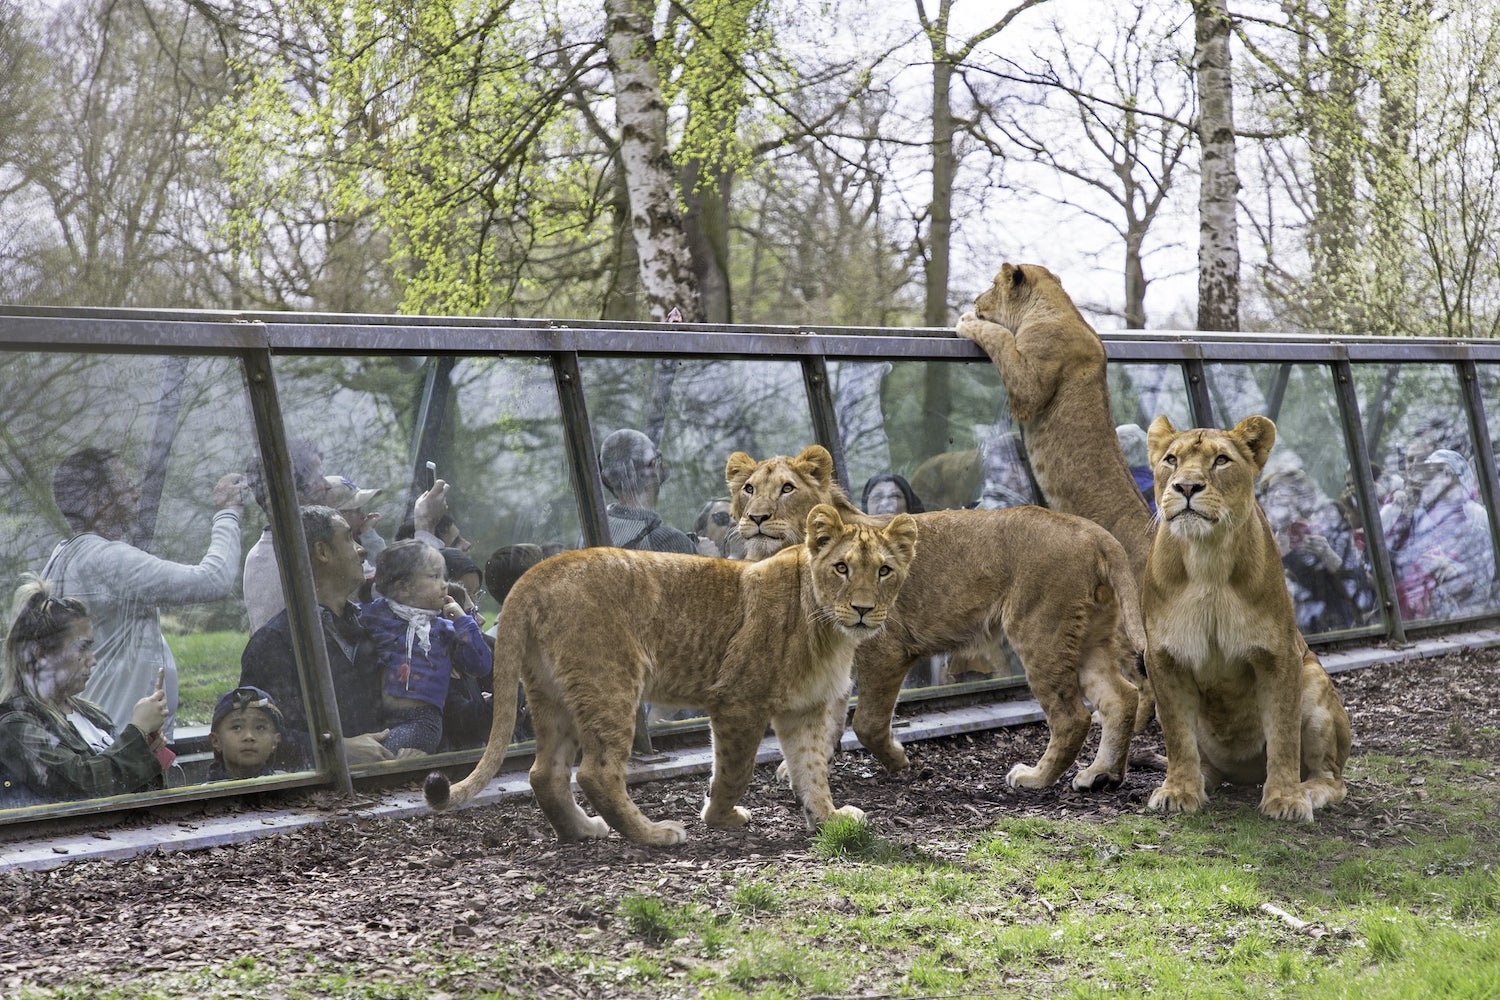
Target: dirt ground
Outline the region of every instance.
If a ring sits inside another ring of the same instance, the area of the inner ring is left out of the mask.
[[[112,981],[124,971],[189,970],[277,952],[393,970],[424,950],[470,951],[490,942],[511,941],[538,958],[518,973],[533,996],[635,996],[629,984],[575,983],[556,973],[546,961],[552,943],[575,947],[581,933],[592,934],[590,950],[618,957],[639,948],[615,910],[621,896],[645,891],[669,899],[727,898],[734,885],[747,877],[783,881],[814,879],[819,867],[797,809],[768,766],[759,768],[746,802],[756,816],[747,832],[706,831],[696,819],[705,779],[693,777],[636,787],[633,792],[648,815],[687,820],[690,840],[679,848],[648,852],[618,839],[575,845],[558,845],[529,797],[453,814],[396,821],[345,822],[232,847],[111,862],[79,863],[51,871],[0,873],[0,993],[73,981],[92,972]],[[891,778],[859,750],[838,756],[832,779],[836,800],[862,806],[879,836],[942,854],[1005,814],[1102,821],[1142,810],[1161,773],[1136,765],[1124,787],[1108,793],[1010,790],[1001,779],[1012,762],[1035,759],[1046,740],[1042,725],[912,744],[912,770]],[[1500,762],[1500,649],[1357,670],[1334,678],[1353,720],[1354,753],[1470,757]],[[1316,823],[1350,835],[1369,826],[1383,806],[1353,782],[1348,803],[1320,812]],[[1137,761],[1159,748],[1154,727],[1132,747]]]

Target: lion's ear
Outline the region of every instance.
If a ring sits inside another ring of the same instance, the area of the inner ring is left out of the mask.
[[[726,483],[732,491],[744,482],[752,473],[756,464],[755,460],[745,453],[738,451],[729,456],[726,463]]]
[[[1169,420],[1165,415],[1159,415],[1153,420],[1148,429],[1147,445],[1148,449],[1148,459],[1153,467],[1160,461],[1171,441],[1178,433]]]
[[[908,514],[903,513],[895,516],[883,530],[882,534],[893,548],[897,556],[908,567],[915,555],[918,537],[918,525],[916,520]]]
[[[806,448],[793,460],[793,464],[824,488],[831,483],[834,469],[832,457],[828,450],[820,445],[811,445]]]
[[[835,508],[827,504],[818,504],[809,511],[806,523],[806,533],[807,545],[811,553],[815,555],[823,550],[827,546],[842,536],[844,529],[844,523]]]
[[[1026,283],[1026,276],[1021,265],[1005,263],[1001,266],[1000,277],[1000,283],[1011,286],[1018,289]]]
[[[1245,418],[1236,425],[1231,432],[1249,451],[1258,471],[1263,469],[1276,440],[1276,429],[1274,423],[1268,418],[1257,414]]]

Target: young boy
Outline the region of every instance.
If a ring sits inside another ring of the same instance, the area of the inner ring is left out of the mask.
[[[269,762],[281,740],[282,715],[269,694],[260,688],[252,686],[242,686],[221,696],[217,701],[212,717],[210,739],[215,754],[206,779],[211,781],[258,777],[276,772]]]

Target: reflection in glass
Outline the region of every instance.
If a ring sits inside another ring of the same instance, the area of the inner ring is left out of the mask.
[[[1182,366],[1168,364],[1116,363],[1108,364],[1107,373],[1112,417],[1116,425],[1117,438],[1135,483],[1151,509],[1155,510],[1154,482],[1147,451],[1147,429],[1157,416],[1165,415],[1176,428],[1186,428],[1193,425]]]
[[[446,580],[464,587],[453,596],[483,630],[491,624],[515,579],[542,557],[579,544],[580,522],[568,463],[565,431],[550,360],[537,357],[466,357],[277,358],[277,376],[287,434],[292,446],[316,455],[331,487],[321,500],[309,495],[302,500],[332,504],[356,533],[366,559],[348,598],[365,604],[376,597],[371,581],[382,554],[395,541],[411,537],[441,549]],[[380,673],[362,639],[357,607],[325,615],[325,631],[346,740],[353,738],[353,764],[374,763],[389,757],[369,734],[401,723],[380,708]],[[443,702],[441,733],[422,744],[441,751],[481,747],[490,731],[490,678],[459,670],[450,679]],[[444,515],[414,518],[416,502],[437,478],[449,485]],[[531,737],[525,712],[519,715],[515,740]]]
[[[37,635],[15,663],[30,676],[8,675],[0,717],[0,759],[15,797],[44,801],[95,796],[203,781],[215,757],[207,732],[218,696],[236,686],[238,654],[245,641],[244,608],[233,596],[240,569],[246,456],[256,452],[245,383],[237,360],[218,358],[58,355],[37,352],[0,354],[6,383],[30,388],[0,400],[0,489],[5,495],[0,561],[9,593],[29,571],[49,581],[53,624],[72,600],[87,611],[66,634]],[[41,781],[34,770],[41,763],[72,775],[70,780]],[[149,781],[137,781],[147,748]]]
[[[634,431],[643,437],[626,434],[612,442],[611,465],[617,470],[644,469],[645,461],[659,455],[662,463],[645,474],[644,484],[619,477],[614,486],[635,494],[635,506],[606,486],[607,499],[642,512],[642,484],[661,528],[653,539],[651,527],[635,546],[681,544],[676,535],[689,533],[708,503],[726,494],[725,467],[729,454],[742,450],[759,460],[775,454],[796,454],[815,441],[800,363],[723,359],[580,358],[580,368],[596,446],[602,449],[614,431]],[[639,514],[621,520],[615,544],[626,544],[653,521]]]
[[[1365,542],[1365,529],[1354,499],[1346,444],[1330,367],[1316,364],[1269,363],[1265,364],[1210,364],[1205,370],[1216,423],[1226,429],[1250,414],[1267,415],[1277,426],[1277,440],[1257,484],[1257,497],[1275,533],[1300,630],[1307,635],[1325,634],[1379,624],[1379,599]]]
[[[1472,457],[1475,453],[1456,368],[1447,364],[1355,365],[1355,384],[1370,445],[1380,503],[1379,519],[1390,552],[1400,612],[1404,620],[1415,621],[1455,618],[1494,608],[1494,555],[1488,520]]]

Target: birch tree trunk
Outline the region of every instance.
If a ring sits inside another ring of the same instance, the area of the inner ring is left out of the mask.
[[[1239,187],[1235,158],[1234,106],[1232,93],[1230,43],[1231,24],[1225,0],[1192,0],[1195,23],[1194,67],[1199,101],[1198,130],[1201,160],[1198,328],[1207,331],[1235,331],[1239,330],[1240,260],[1237,233],[1237,195]]]
[[[663,321],[675,306],[686,323],[703,320],[702,306],[692,279],[691,263],[675,180],[676,172],[667,148],[666,114],[656,62],[651,7],[640,0],[605,0],[607,49],[615,83],[616,118],[620,131],[620,152],[631,209],[631,227],[639,258],[642,294],[649,319]]]

